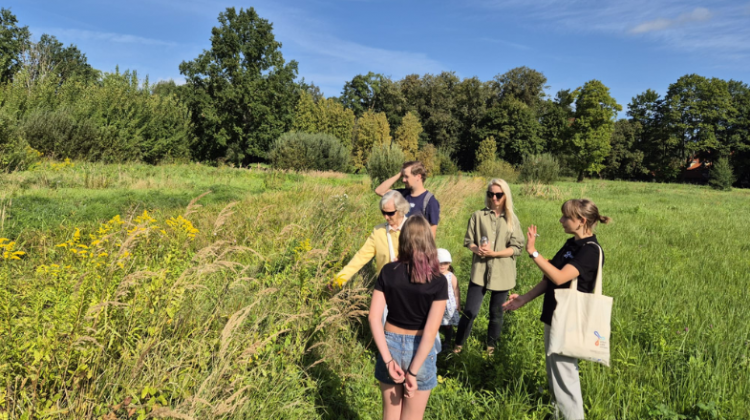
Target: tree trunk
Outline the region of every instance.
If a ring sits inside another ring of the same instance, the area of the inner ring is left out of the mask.
[[[584,179],[584,170],[580,170],[578,174],[577,182],[582,182]]]

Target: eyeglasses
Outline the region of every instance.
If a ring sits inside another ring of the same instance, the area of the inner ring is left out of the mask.
[[[394,216],[397,212],[396,210],[392,211],[385,211],[381,209],[381,213],[385,216]]]
[[[486,195],[488,198],[492,198],[493,196],[498,200],[499,200],[504,196],[504,192],[494,193],[490,191],[488,191],[487,190]]]

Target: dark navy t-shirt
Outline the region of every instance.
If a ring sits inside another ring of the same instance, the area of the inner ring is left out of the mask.
[[[423,212],[424,204],[424,199],[427,193],[427,191],[416,197],[411,197],[411,189],[397,189],[407,201],[410,205],[412,207],[407,216],[418,215],[423,215],[430,225],[438,225],[440,217],[440,206],[438,200],[433,196],[429,201],[425,212]]]

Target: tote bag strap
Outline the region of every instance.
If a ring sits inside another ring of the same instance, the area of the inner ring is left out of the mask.
[[[603,291],[602,290],[602,258],[603,256],[601,247],[595,242],[588,242],[584,245],[592,244],[596,245],[599,251],[599,258],[597,274],[595,284],[594,290],[593,294],[598,295],[602,295]],[[570,289],[577,290],[578,281],[578,277],[577,277],[571,281]]]

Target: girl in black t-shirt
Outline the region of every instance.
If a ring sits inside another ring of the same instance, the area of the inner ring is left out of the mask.
[[[406,220],[400,234],[398,260],[383,267],[375,285],[368,318],[378,351],[374,375],[381,383],[384,419],[422,419],[431,391],[437,384],[435,340],[443,317],[448,296],[448,286],[446,278],[440,274],[436,246],[429,223],[421,216],[411,216]],[[382,316],[387,303],[388,311],[385,326],[382,321]]]
[[[587,294],[593,291],[599,265],[599,245],[593,230],[598,222],[607,223],[612,219],[599,214],[599,210],[592,201],[584,199],[572,199],[563,204],[560,222],[565,232],[574,236],[568,239],[563,246],[551,260],[544,259],[534,247],[538,229],[533,225],[528,228],[526,249],[531,257],[544,274],[542,281],[524,295],[513,294],[503,306],[504,310],[516,310],[544,293],[543,311],[541,319],[545,324],[545,355],[549,342],[549,334],[551,322],[556,305],[554,289],[570,287],[571,280],[578,278],[578,290]],[[578,359],[553,354],[546,357],[547,373],[550,389],[555,403],[556,419],[560,416],[569,420],[584,419],[583,403],[578,372]]]

